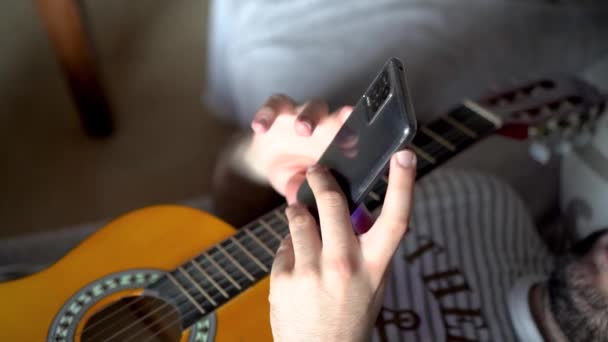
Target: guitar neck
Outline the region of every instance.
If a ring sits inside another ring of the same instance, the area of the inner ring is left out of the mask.
[[[450,159],[482,139],[495,132],[502,124],[500,118],[471,101],[465,101],[463,104],[441,117],[421,127],[408,148],[415,152],[417,159],[417,167],[416,180],[420,179]],[[382,205],[387,186],[388,179],[386,175],[374,185],[364,201],[365,206],[371,211]]]
[[[274,254],[282,239],[289,231],[283,205],[243,227],[235,234],[167,274],[145,290],[171,301],[180,312],[184,329],[253,285],[268,275],[274,258]],[[474,103],[467,101],[461,106],[427,125],[421,127],[409,147],[417,154],[417,179],[423,177],[437,167],[473,144],[492,133],[502,125],[500,119]],[[387,187],[386,175],[373,187],[364,202],[368,209],[373,210],[382,204]]]

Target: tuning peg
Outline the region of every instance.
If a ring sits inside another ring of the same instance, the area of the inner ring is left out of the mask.
[[[538,162],[542,164],[547,164],[551,158],[551,151],[549,147],[545,144],[539,141],[535,141],[530,144],[529,148],[529,152],[532,158]]]
[[[537,127],[532,126],[528,128],[528,136],[531,138],[537,137],[539,135],[539,131]]]
[[[553,131],[557,130],[558,126],[558,121],[556,119],[552,119],[547,122],[546,127],[549,131]]]

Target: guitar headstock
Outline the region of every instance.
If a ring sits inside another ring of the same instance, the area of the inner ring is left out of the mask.
[[[532,139],[531,151],[536,160],[543,162],[548,161],[552,153],[564,154],[570,151],[573,145],[581,145],[588,142],[593,133],[597,121],[605,108],[606,98],[595,87],[584,81],[570,77],[554,77],[531,81],[505,89],[483,98],[477,103],[488,110],[501,116],[504,124],[497,133],[511,138],[520,139]]]

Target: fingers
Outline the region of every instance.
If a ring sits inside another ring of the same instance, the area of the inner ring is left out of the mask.
[[[262,107],[255,115],[253,121],[252,119],[251,128],[257,133],[265,133],[272,125],[277,116],[282,113],[288,113],[292,114],[295,113],[295,102],[289,96],[281,94],[275,94],[270,97]]]
[[[329,115],[329,109],[327,104],[323,101],[315,99],[308,102],[304,104],[294,123],[294,128],[297,134],[304,136],[311,136],[315,128],[321,120]]]
[[[307,180],[314,195],[319,215],[319,219],[321,228],[321,234],[323,241],[323,254],[332,257],[343,257],[352,254],[355,250],[356,239],[352,227],[347,202],[338,184],[333,176],[325,168],[318,166],[312,166],[307,173]]]
[[[335,115],[337,116],[342,123],[344,123],[348,118],[352,112],[354,108],[353,106],[344,106],[337,110]]]
[[[291,236],[288,236],[283,239],[276,252],[275,257],[273,261],[271,272],[271,276],[278,274],[291,272],[294,266],[294,260],[295,260],[292,242]]]
[[[296,204],[287,208],[286,211],[293,248],[293,253],[295,258],[294,267],[298,268],[305,267],[314,267],[318,264],[318,260],[321,250],[321,243],[320,238],[315,220],[306,208],[300,205]]]
[[[414,153],[408,150],[403,150],[394,154],[391,160],[390,165],[388,187],[383,206],[382,211],[376,222],[368,232],[360,237],[365,260],[371,260],[384,268],[388,264],[406,230],[409,221],[415,177],[416,166],[416,158]]]

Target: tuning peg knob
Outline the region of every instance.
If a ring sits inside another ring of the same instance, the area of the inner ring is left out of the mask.
[[[541,142],[536,141],[531,143],[529,147],[529,152],[532,158],[538,162],[542,164],[547,164],[551,158],[551,151],[549,147],[545,144]]]

